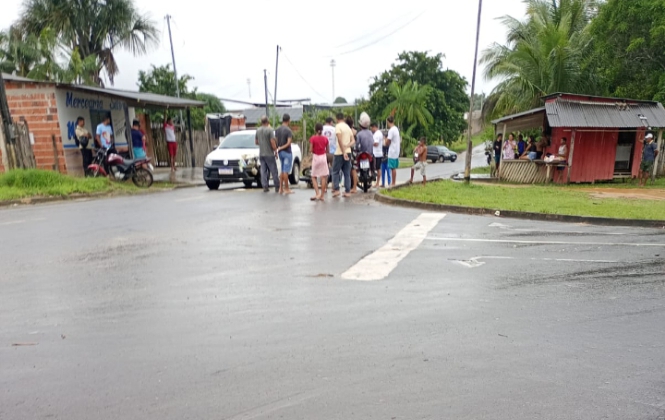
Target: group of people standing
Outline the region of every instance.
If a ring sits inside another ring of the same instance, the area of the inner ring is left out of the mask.
[[[371,122],[369,115],[363,112],[359,118],[357,130],[352,118],[340,113],[336,114],[336,123],[331,116],[323,123],[316,123],[315,133],[309,140],[312,152],[312,162],[311,175],[315,194],[311,201],[323,201],[327,191],[328,178],[332,178],[332,198],[349,197],[357,192],[358,178],[356,164],[356,156],[366,153],[373,157],[372,171],[377,175],[377,186],[384,187],[387,179],[389,187],[396,184],[396,171],[399,166],[399,160],[401,141],[399,130],[395,125],[393,116],[387,119],[388,132],[384,135],[376,123]],[[261,126],[257,131],[255,140],[259,148],[262,185],[265,193],[269,191],[268,182],[271,175],[273,180],[277,179],[277,158],[281,163],[280,185],[275,187],[275,192],[283,194],[292,194],[288,181],[288,176],[292,167],[291,144],[293,140],[293,134],[290,128],[290,117],[286,113],[282,119],[282,126],[273,131],[268,118],[264,116],[261,120]],[[345,189],[341,193],[341,184]]]
[[[380,130],[376,122],[372,122],[368,114],[363,112],[358,120],[359,132],[355,127],[353,119],[345,116],[341,113],[337,113],[337,124],[333,126],[333,118],[327,118],[325,124],[316,124],[316,133],[310,140],[313,154],[312,173],[312,181],[316,195],[311,199],[322,201],[326,192],[328,178],[332,170],[333,198],[346,197],[356,193],[358,180],[356,164],[356,157],[364,153],[373,157],[372,170],[377,179],[376,187],[385,187],[386,177],[389,184],[395,185],[401,144],[399,129],[395,126],[393,116],[387,119],[388,131],[386,135]],[[344,193],[340,192],[343,179]],[[321,181],[321,188],[319,191],[319,181]]]

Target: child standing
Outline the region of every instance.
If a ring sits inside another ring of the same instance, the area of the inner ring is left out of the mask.
[[[414,157],[415,163],[411,169],[411,177],[409,183],[413,183],[413,179],[415,171],[419,170],[423,178],[423,187],[426,183],[427,149],[425,136],[419,139],[419,143],[414,152]]]
[[[312,149],[313,157],[311,174],[312,178],[312,182],[316,195],[309,200],[314,201],[324,201],[324,197],[326,193],[327,185],[327,180],[329,173],[327,154],[329,149],[329,142],[327,137],[322,135],[323,125],[317,122],[315,129],[317,133],[309,139]],[[319,179],[321,179],[321,185],[319,191]]]
[[[382,144],[383,148],[383,154],[384,158],[381,165],[381,188],[385,188],[385,182],[387,181],[389,187],[392,183],[391,171],[388,165],[388,160],[387,155],[388,157],[389,146],[385,146],[385,139],[387,136],[387,131],[382,131],[382,135],[384,139]]]

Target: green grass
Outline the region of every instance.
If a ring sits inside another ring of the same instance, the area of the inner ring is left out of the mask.
[[[467,140],[466,136],[462,136],[458,141],[452,143],[448,148],[452,151],[459,153],[465,152],[467,149]],[[472,137],[473,148],[485,142],[485,138],[482,133]]]
[[[399,161],[399,168],[410,168],[412,167],[414,163],[412,158],[400,158]]]
[[[491,174],[491,167],[489,166],[484,166],[480,167],[476,167],[471,169],[471,173],[474,174],[487,174],[487,175]]]
[[[432,203],[482,208],[488,208],[494,210],[509,210],[553,214],[651,220],[665,220],[665,201],[628,199],[600,199],[594,198],[581,187],[536,186],[516,187],[475,184],[467,185],[450,181],[430,182],[424,187],[420,185],[388,191],[385,193],[396,198]]]
[[[31,169],[29,170],[13,170],[0,175],[0,201],[13,200],[31,197],[68,196],[74,194],[102,193],[120,191],[133,191],[138,190],[132,185],[112,182],[105,178],[77,178],[50,171]]]

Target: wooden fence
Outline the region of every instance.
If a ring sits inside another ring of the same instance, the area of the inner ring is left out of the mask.
[[[6,140],[7,161],[10,169],[28,169],[36,167],[36,162],[30,139],[30,135],[28,126],[26,122],[18,122],[16,123],[10,124],[10,138]]]
[[[152,140],[152,150],[154,162],[157,167],[170,167],[169,159],[168,148],[163,127],[161,123],[151,123],[151,132],[148,137],[148,141]],[[193,146],[196,167],[202,167],[206,157],[220,141],[210,138],[206,132],[202,130],[197,130],[192,132]],[[192,167],[190,145],[187,131],[183,132],[176,126],[176,134],[178,149],[176,156],[176,167]]]

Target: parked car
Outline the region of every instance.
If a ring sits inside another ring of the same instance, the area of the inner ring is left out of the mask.
[[[455,152],[451,151],[445,146],[434,145],[432,146],[428,146],[427,151],[427,159],[434,163],[438,161],[442,163],[448,161],[455,162],[457,158],[457,154]]]
[[[245,130],[231,133],[225,137],[221,144],[206,157],[203,170],[203,177],[209,189],[214,190],[218,189],[221,183],[242,182],[249,188],[255,183],[261,188],[259,148],[255,143],[256,130]],[[293,165],[289,178],[291,185],[298,185],[300,178],[300,167],[302,159],[301,151],[298,145],[292,143]],[[278,164],[278,171],[281,166]]]

